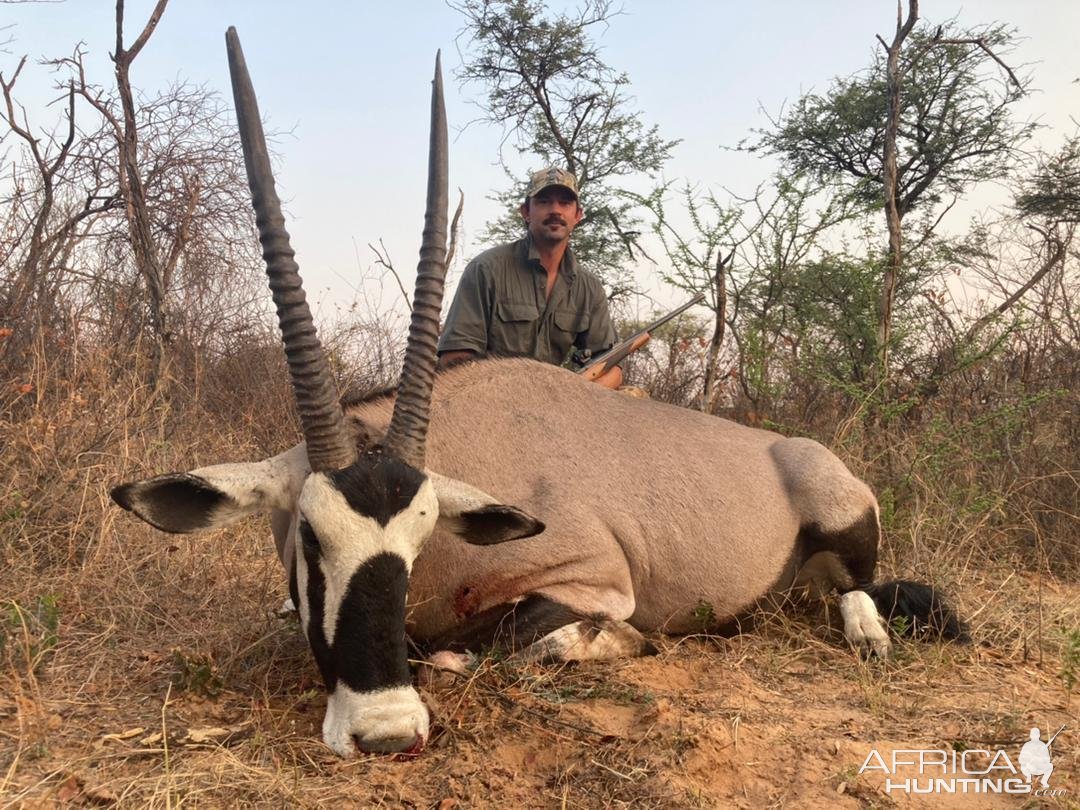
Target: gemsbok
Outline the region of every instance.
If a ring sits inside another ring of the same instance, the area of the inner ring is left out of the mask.
[[[441,659],[496,644],[528,660],[585,660],[644,654],[654,650],[641,631],[675,633],[701,630],[705,612],[715,628],[736,627],[763,604],[797,587],[820,593],[839,590],[845,637],[855,646],[883,656],[890,652],[887,620],[899,613],[948,637],[962,637],[964,628],[929,587],[907,582],[872,584],[881,530],[875,496],[829,450],[814,441],[753,429],[705,414],[609,391],[564,369],[521,358],[483,359],[434,374],[445,268],[448,185],[446,126],[438,59],[433,83],[427,207],[408,342],[399,387],[342,408],[312,322],[276,194],[256,101],[234,28],[226,34],[237,114],[260,237],[305,441],[261,462],[216,465],[117,486],[111,493],[116,502],[159,529],[176,533],[218,529],[254,513],[268,513],[292,596],[329,695],[322,736],[336,753],[420,751],[428,738],[429,715],[413,684],[407,658],[406,633]]]

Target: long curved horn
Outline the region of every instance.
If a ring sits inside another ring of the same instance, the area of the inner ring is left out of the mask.
[[[418,469],[423,469],[426,433],[429,421],[430,403],[436,363],[436,348],[446,269],[447,214],[448,202],[448,157],[447,130],[441,72],[441,58],[437,53],[432,89],[427,201],[423,235],[407,346],[392,419],[384,444],[388,450]]]
[[[349,466],[356,458],[356,447],[347,439],[336,388],[314,326],[276,192],[269,157],[255,95],[235,27],[230,27],[225,35],[236,111],[250,189],[270,287],[277,312],[294,392],[306,442],[309,461],[313,471],[332,471]]]

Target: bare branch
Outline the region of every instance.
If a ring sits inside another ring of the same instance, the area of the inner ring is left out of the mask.
[[[1046,239],[1047,243],[1051,248],[1051,254],[1038,270],[1022,285],[993,310],[976,320],[965,336],[965,342],[969,342],[987,325],[1008,311],[1052,269],[1061,261],[1065,254],[1066,248],[1066,243],[1056,235],[1040,231]]]
[[[389,254],[381,237],[379,241],[380,249],[368,242],[368,247],[376,254],[376,263],[382,266],[391,273],[398,286],[406,306],[412,311],[412,304],[404,285],[389,256]]]
[[[985,53],[1005,70],[1012,82],[1017,88],[1021,94],[1025,94],[1025,88],[1015,74],[1012,68],[1005,63],[1000,57],[996,55],[983,39],[979,38],[975,39],[948,39],[934,38],[934,42],[940,44],[971,45],[975,45],[982,49]]]
[[[452,219],[450,227],[450,240],[445,259],[445,264],[448,269],[455,254],[458,239],[460,219],[463,213],[464,199],[463,191],[459,188],[459,202]]]
[[[158,0],[143,30],[130,48],[125,50],[123,46],[123,20],[124,0],[117,0],[116,27],[117,34],[115,59],[129,63],[135,59],[156,28],[167,6],[168,0]]]

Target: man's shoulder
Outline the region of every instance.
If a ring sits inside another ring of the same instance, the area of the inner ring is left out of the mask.
[[[575,271],[577,279],[589,296],[598,296],[606,299],[606,290],[603,282],[599,276],[594,272],[582,267],[577,263]]]
[[[469,265],[488,268],[497,268],[520,263],[523,255],[522,239],[511,242],[499,244],[489,248],[474,256]]]

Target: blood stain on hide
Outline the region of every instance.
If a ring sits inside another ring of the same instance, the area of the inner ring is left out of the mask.
[[[471,585],[463,585],[455,591],[452,601],[452,608],[455,614],[460,618],[467,618],[475,614],[478,608],[478,598],[476,590]]]

